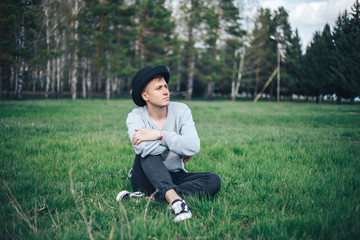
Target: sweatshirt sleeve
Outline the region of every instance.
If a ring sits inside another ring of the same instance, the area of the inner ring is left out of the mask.
[[[169,150],[181,156],[192,156],[198,153],[200,149],[200,142],[191,113],[191,111],[185,104],[184,106],[186,107],[180,117],[179,122],[179,135],[175,132],[171,131],[167,131],[163,130],[163,138],[160,145],[164,145],[169,148]]]
[[[156,140],[154,141],[144,141],[137,145],[133,145],[136,154],[141,155],[141,157],[145,157],[148,155],[158,155],[164,152],[167,148],[166,146],[160,145],[161,140]],[[136,129],[143,128],[149,128],[145,123],[144,119],[142,117],[139,113],[132,111],[132,112],[128,114],[128,116],[126,120],[126,124],[128,129],[128,132],[127,132],[131,142]]]

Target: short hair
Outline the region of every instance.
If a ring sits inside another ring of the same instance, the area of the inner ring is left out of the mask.
[[[145,91],[150,82],[151,82],[155,79],[164,79],[164,76],[162,74],[158,74],[154,76],[145,86],[142,91],[143,93]]]

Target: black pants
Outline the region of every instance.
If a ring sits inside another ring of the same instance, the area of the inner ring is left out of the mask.
[[[221,184],[221,179],[217,174],[209,172],[205,173],[188,173],[184,171],[174,172],[169,172],[164,164],[160,155],[150,155],[143,158],[139,155],[136,155],[134,162],[131,180],[133,191],[140,191],[148,195],[152,195],[157,189],[157,192],[154,196],[156,200],[165,200],[165,194],[168,190],[173,189],[180,195],[189,195],[202,197],[213,196],[220,190]]]

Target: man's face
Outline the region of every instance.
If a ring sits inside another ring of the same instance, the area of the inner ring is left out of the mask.
[[[157,78],[150,81],[143,92],[141,94],[143,98],[148,105],[150,104],[156,107],[164,107],[168,106],[170,93],[169,94],[168,86],[164,78]]]

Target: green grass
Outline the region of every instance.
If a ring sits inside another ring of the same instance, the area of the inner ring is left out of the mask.
[[[144,200],[140,202],[124,201],[119,205],[114,199],[121,189],[132,189],[126,175],[132,165],[134,153],[126,132],[125,118],[134,106],[129,100],[64,101],[46,101],[0,102],[0,173],[2,182],[0,186],[0,239],[88,239],[87,225],[95,239],[347,239],[355,239],[360,237],[360,135],[360,106],[317,105],[311,104],[229,102],[225,101],[211,102],[196,101],[187,103],[191,109],[201,141],[201,151],[187,163],[187,169],[192,172],[211,171],[218,173],[222,180],[222,187],[218,195],[212,199],[185,198],[193,214],[192,220],[175,224],[166,203]],[[70,192],[71,178],[74,184],[74,192]],[[72,179],[68,174],[72,168]]]

